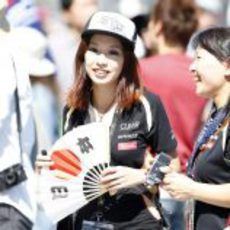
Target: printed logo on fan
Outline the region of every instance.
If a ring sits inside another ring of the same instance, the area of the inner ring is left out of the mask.
[[[83,154],[85,153],[89,153],[91,149],[92,150],[93,150],[93,146],[90,142],[89,137],[86,137],[82,138],[78,138],[77,146],[78,144],[80,148],[80,150]]]
[[[124,142],[118,143],[117,147],[119,151],[126,150],[133,150],[137,149],[137,141],[131,141],[129,142]]]
[[[63,198],[67,198],[68,196],[68,188],[65,186],[53,186],[55,187],[51,187],[51,191],[53,195],[52,199],[54,200],[56,199]]]
[[[82,169],[82,164],[80,158],[72,151],[68,149],[60,149],[54,151],[51,156],[51,160],[53,161],[53,165],[50,166],[50,170],[51,170],[55,171],[53,173],[56,177],[61,179],[68,180],[73,179],[71,178],[76,177],[81,173]]]

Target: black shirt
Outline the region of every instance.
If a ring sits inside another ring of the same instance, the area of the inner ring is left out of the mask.
[[[230,134],[230,129],[229,125],[226,131],[227,133],[223,140],[223,131],[221,131],[217,137],[217,140],[212,142],[209,138],[209,143],[211,146],[198,155],[194,167],[194,179],[199,182],[211,184],[219,184],[230,183],[230,140],[229,142]],[[208,229],[209,230],[222,230],[226,227],[227,223],[227,219],[230,218],[230,208],[224,208],[209,204],[199,201],[195,201],[195,229],[198,230]],[[223,143],[225,144],[223,149]]]
[[[162,151],[167,152],[171,152],[175,150],[176,146],[176,142],[163,106],[158,96],[148,93],[146,93],[133,107],[127,110],[115,111],[110,129],[111,141],[111,165],[117,165],[128,166],[134,168],[140,168],[143,166],[146,148],[150,146],[152,150],[157,153]],[[103,207],[101,208],[103,213],[103,221],[111,223],[115,226],[115,229],[161,229],[161,228],[157,221],[148,211],[141,196],[141,192],[136,188],[131,188],[120,191],[114,196],[110,196],[107,194],[103,196]],[[99,209],[98,204],[98,200],[91,202],[81,209],[78,212],[76,219],[76,229],[81,229],[81,223],[83,219],[92,220],[96,220],[96,213]],[[66,131],[70,130],[74,127],[91,122],[89,111],[73,111],[67,120]],[[69,110],[65,109],[64,119],[65,121]]]

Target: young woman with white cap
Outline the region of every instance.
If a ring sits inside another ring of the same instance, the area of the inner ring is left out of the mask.
[[[150,199],[144,195],[144,192],[138,189],[138,185],[144,184],[145,180],[145,172],[141,169],[144,163],[146,149],[150,146],[153,152],[159,152],[163,151],[173,155],[176,147],[176,142],[174,138],[166,115],[160,100],[157,96],[144,91],[139,80],[138,69],[138,63],[133,50],[134,50],[136,38],[136,29],[134,24],[130,20],[123,16],[116,13],[108,12],[97,12],[91,18],[82,34],[82,40],[75,60],[76,68],[76,76],[74,84],[68,95],[68,99],[67,106],[65,110],[65,133],[78,125],[94,121],[103,122],[110,126],[111,144],[111,167],[105,170],[102,178],[102,182],[108,189],[109,193],[104,196],[100,199],[92,202],[80,210],[77,214],[75,221],[75,229],[79,229],[87,222],[102,221],[108,229],[162,229],[162,222],[160,216],[155,214],[154,205],[147,208],[147,204],[151,204]],[[78,120],[79,115],[84,119]]]
[[[136,29],[134,23],[127,18],[119,14],[111,12],[97,12],[91,18],[82,34],[82,39],[75,60],[76,72],[75,81],[68,95],[67,104],[64,110],[64,132],[69,132],[72,128],[92,122],[101,122],[106,124],[110,127],[111,145],[111,166],[103,171],[101,183],[107,188],[108,192],[100,198],[91,202],[77,212],[72,229],[152,229],[162,229],[162,221],[159,212],[151,201],[152,197],[147,197],[148,192],[144,186],[145,180],[145,172],[142,168],[147,148],[157,153],[164,151],[171,155],[175,154],[176,142],[168,121],[165,111],[159,97],[144,90],[139,79],[137,59],[134,54],[134,49],[136,37]],[[59,224],[58,229],[68,229],[67,225],[63,222]]]

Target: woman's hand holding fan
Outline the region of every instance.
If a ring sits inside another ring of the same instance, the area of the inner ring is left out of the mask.
[[[92,123],[86,125],[80,126],[67,133],[58,140],[53,146],[46,157],[41,157],[36,166],[42,166],[42,158],[44,162],[44,165],[48,165],[45,170],[41,170],[39,177],[38,190],[38,195],[41,205],[46,213],[50,218],[52,222],[56,222],[79,209],[90,201],[98,197],[107,192],[106,188],[100,183],[102,171],[108,167],[110,160],[109,128],[101,123]]]
[[[114,195],[118,190],[135,186],[139,184],[141,184],[145,182],[146,174],[144,169],[136,169],[124,166],[117,166],[113,167],[109,167],[102,172],[101,184],[105,187],[108,192],[109,190],[110,195]]]

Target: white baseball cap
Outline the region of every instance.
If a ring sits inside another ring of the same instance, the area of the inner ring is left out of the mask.
[[[54,74],[56,70],[54,63],[46,57],[46,53],[48,48],[48,43],[47,39],[44,34],[36,29],[29,27],[18,27],[13,29],[12,29],[10,33],[10,37],[18,50],[22,53],[28,64],[29,69],[28,70],[30,75],[41,77],[45,77]]]
[[[133,49],[134,49],[137,35],[136,27],[134,23],[131,20],[124,16],[120,14],[113,12],[99,11],[92,15],[92,16],[89,20],[82,34],[82,38],[84,39],[98,32],[99,33],[105,33],[111,35],[113,35],[123,40]]]

